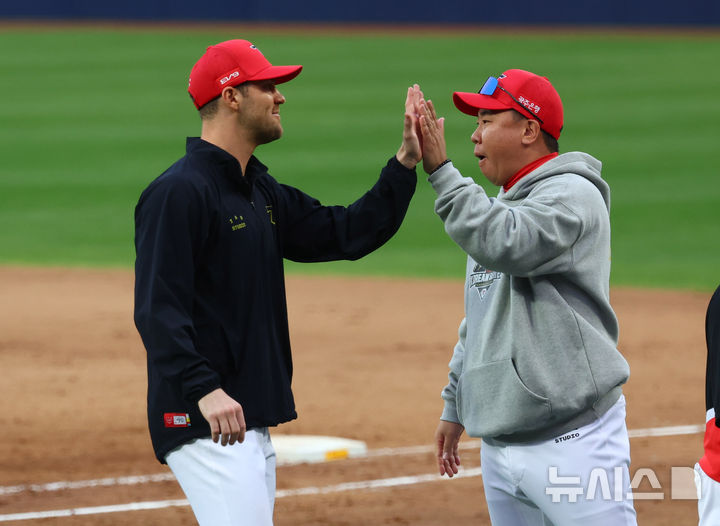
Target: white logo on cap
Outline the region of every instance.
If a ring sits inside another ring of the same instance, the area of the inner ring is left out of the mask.
[[[536,114],[541,110],[541,107],[537,104],[522,96],[519,96],[519,102],[525,107],[532,112]]]
[[[240,72],[236,71],[221,79],[220,80],[220,85],[224,85],[228,82],[234,78],[235,78],[239,77],[239,73]]]

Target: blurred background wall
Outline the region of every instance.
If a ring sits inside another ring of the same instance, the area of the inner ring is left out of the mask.
[[[127,0],[105,2],[96,0],[34,0],[30,2],[2,0],[0,4],[0,18],[47,19],[102,19],[168,21],[233,21],[395,23],[442,23],[546,25],[551,24],[612,25],[695,25],[699,26],[720,25],[720,0],[517,0],[511,4],[502,1],[488,2],[470,2],[466,0],[416,0],[411,3],[406,1],[370,0],[344,2],[335,0],[238,0],[231,2],[216,0]]]

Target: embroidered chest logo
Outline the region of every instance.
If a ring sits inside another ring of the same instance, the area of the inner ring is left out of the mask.
[[[469,286],[475,288],[480,296],[481,300],[484,300],[490,288],[494,282],[499,281],[502,277],[502,273],[500,272],[489,270],[479,264],[476,264],[469,278]]]
[[[230,226],[232,231],[235,231],[246,228],[247,225],[244,220],[243,216],[234,215],[230,217],[227,221]]]
[[[275,225],[276,223],[273,216],[273,209],[272,205],[268,205],[265,207],[270,221],[272,225]]]

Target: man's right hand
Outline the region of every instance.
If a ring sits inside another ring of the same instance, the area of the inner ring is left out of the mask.
[[[441,420],[438,426],[435,434],[435,438],[437,445],[437,459],[440,476],[446,474],[451,478],[459,472],[460,459],[458,449],[459,441],[464,429],[463,425],[447,421]]]
[[[422,150],[423,160],[423,167],[427,174],[431,174],[443,161],[447,160],[446,146],[444,134],[444,117],[438,119],[433,104],[430,100],[426,101],[422,97],[418,104],[418,119],[421,131]]]
[[[243,410],[241,405],[229,396],[220,388],[218,388],[201,398],[198,402],[198,406],[203,416],[211,426],[212,440],[216,443],[221,440],[221,446],[232,445],[236,442],[242,443],[245,437],[246,427]]]

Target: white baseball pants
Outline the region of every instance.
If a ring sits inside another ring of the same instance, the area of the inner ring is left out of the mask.
[[[720,524],[720,483],[708,476],[702,468],[699,463],[695,463],[695,483],[697,488],[699,521],[698,526],[711,526]],[[715,409],[710,407],[706,414],[706,424],[716,418]]]
[[[170,452],[165,459],[186,495],[200,526],[272,526],[276,479],[275,471],[276,461],[275,453],[267,427],[247,430],[244,442],[225,446],[213,442],[211,438],[194,440]]]
[[[695,469],[695,481],[698,493],[698,511],[699,519],[698,526],[714,526],[720,524],[720,484],[708,476],[696,462]]]
[[[632,502],[629,471],[630,460],[628,435],[625,420],[625,400],[622,395],[617,403],[598,419],[589,424],[547,441],[525,444],[489,443],[483,441],[481,447],[481,463],[483,482],[492,526],[637,526],[636,515]]]

